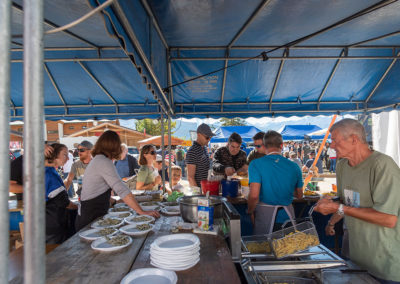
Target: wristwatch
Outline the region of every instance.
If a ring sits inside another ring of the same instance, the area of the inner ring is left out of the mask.
[[[344,216],[344,205],[342,204],[340,204],[338,209],[336,213],[341,216]]]

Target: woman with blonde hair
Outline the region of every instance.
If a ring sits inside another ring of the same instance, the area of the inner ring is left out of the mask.
[[[158,218],[160,214],[156,211],[144,211],[137,202],[129,189],[121,179],[116,170],[113,160],[119,159],[122,151],[121,146],[121,141],[119,136],[116,132],[109,130],[102,134],[97,141],[92,151],[93,158],[86,169],[83,180],[81,196],[81,208],[76,219],[76,230],[79,230],[96,219],[106,214],[109,208],[110,202],[111,190],[113,190],[125,203],[139,214],[153,216]]]
[[[67,239],[68,231],[67,208],[76,208],[76,206],[70,202],[67,192],[62,179],[60,175],[57,171],[58,168],[63,166],[68,160],[68,149],[64,144],[55,143],[50,146],[54,150],[47,154],[45,160],[45,174],[46,206],[46,243],[51,244],[60,244]]]
[[[145,144],[142,148],[140,152],[139,160],[139,164],[141,166],[137,175],[137,179],[136,188],[138,190],[157,190],[160,183],[161,185],[161,178],[158,173],[158,169],[153,165],[156,160],[156,151],[154,146],[150,144]]]

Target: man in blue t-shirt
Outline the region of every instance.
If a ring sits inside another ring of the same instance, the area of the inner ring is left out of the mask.
[[[314,162],[316,155],[315,151],[311,151],[309,154],[309,158],[306,162],[302,169],[304,173],[305,172],[308,172],[312,166]],[[318,168],[318,173],[321,174],[323,173],[323,167],[322,160],[319,158],[316,164],[317,170]]]
[[[249,174],[250,192],[248,200],[248,213],[250,214],[254,224],[254,234],[265,234],[269,232],[270,224],[275,222],[274,209],[274,205],[288,206],[287,208],[294,217],[293,208],[291,204],[294,196],[298,198],[302,198],[302,190],[303,184],[301,171],[297,164],[287,159],[281,155],[283,140],[281,134],[275,131],[268,131],[265,135],[263,141],[266,148],[266,156],[260,158],[255,160],[250,163],[249,170]]]

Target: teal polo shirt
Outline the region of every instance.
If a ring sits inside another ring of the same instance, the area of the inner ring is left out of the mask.
[[[293,200],[293,195],[296,188],[303,187],[302,173],[297,164],[280,155],[268,155],[252,161],[249,166],[249,183],[261,183],[259,200],[264,203],[271,205],[282,205],[286,206],[291,204]],[[284,216],[288,216],[284,213],[278,215],[279,222]]]

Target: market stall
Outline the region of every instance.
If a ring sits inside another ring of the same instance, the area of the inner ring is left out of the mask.
[[[2,179],[3,187],[7,186],[8,174],[7,145],[9,120],[24,119],[28,130],[24,133],[26,149],[26,180],[24,186],[30,190],[26,199],[27,236],[25,250],[25,278],[33,283],[42,283],[45,276],[44,257],[44,211],[41,193],[43,188],[43,119],[131,117],[135,118],[172,116],[176,115],[185,117],[264,116],[375,112],[394,107],[399,103],[399,90],[396,86],[400,72],[398,60],[398,1],[340,1],[334,6],[319,1],[294,1],[288,10],[285,1],[267,1],[250,3],[241,1],[213,3],[209,6],[194,5],[186,0],[177,9],[172,1],[89,1],[93,7],[86,6],[86,1],[76,1],[72,4],[64,1],[25,1],[25,7],[21,6],[23,1],[1,1],[1,50],[13,50],[1,54],[0,90],[2,123],[1,131],[4,175]],[[107,9],[82,25],[68,28],[57,34],[43,36],[43,30],[60,27],[98,6],[107,3]],[[2,225],[7,225],[7,195],[0,195],[3,211],[0,216]],[[6,229],[1,235],[2,251],[8,251]],[[1,260],[0,273],[7,275],[6,254]],[[22,21],[25,25],[22,39]],[[13,22],[11,27],[11,5]]]

